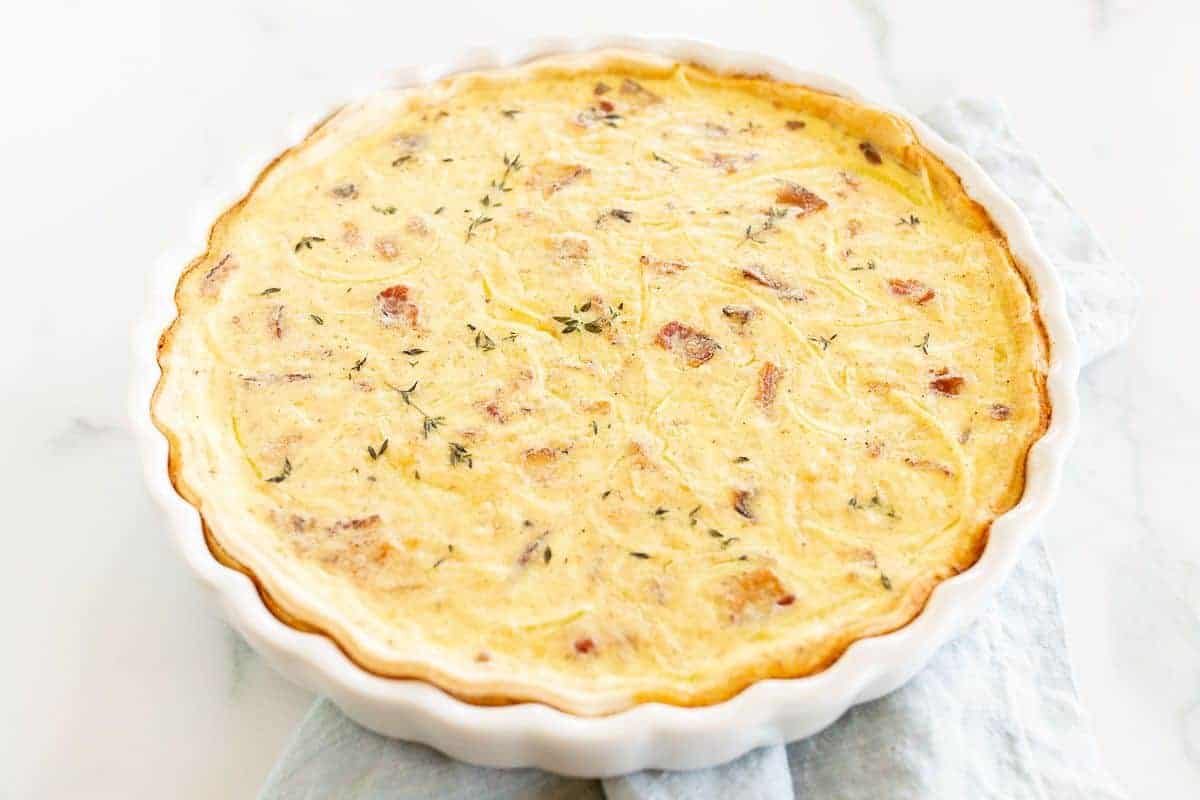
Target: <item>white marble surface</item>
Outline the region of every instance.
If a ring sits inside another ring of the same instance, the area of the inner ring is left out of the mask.
[[[1195,3],[1015,0],[1001,4],[846,2],[690,1],[687,11],[644,1],[589,4],[508,2],[283,4],[213,0],[200,4],[30,4],[0,32],[5,99],[0,149],[4,310],[0,322],[9,367],[2,372],[0,480],[7,517],[0,617],[8,645],[0,662],[0,796],[18,798],[251,798],[311,697],[273,674],[209,609],[168,543],[140,482],[124,414],[129,323],[140,307],[144,274],[159,252],[186,233],[200,187],[232,179],[246,152],[260,150],[293,114],[333,104],[345,90],[396,65],[434,59],[447,50],[541,32],[616,31],[694,35],[824,68],[919,112],[955,92],[1004,96],[1016,130],[1145,286],[1144,315],[1129,346],[1092,368],[1084,378],[1085,422],[1063,491],[1044,533],[1060,574],[1073,662],[1108,765],[1135,798],[1193,798],[1200,794],[1200,542],[1194,522],[1200,448],[1200,372],[1196,371],[1200,304],[1200,10]]]

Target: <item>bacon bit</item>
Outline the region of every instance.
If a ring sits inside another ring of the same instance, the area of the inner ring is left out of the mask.
[[[532,467],[542,467],[550,465],[558,458],[560,451],[550,447],[540,447],[526,450],[523,454],[523,459],[526,465]]]
[[[828,207],[828,203],[817,195],[806,188],[794,182],[787,182],[776,191],[776,201],[779,203],[798,207],[797,219]]]
[[[925,459],[915,459],[907,456],[904,461],[908,466],[925,471],[932,471],[937,472],[947,477],[952,477],[954,473],[950,468],[940,463]]]
[[[752,521],[756,519],[756,515],[751,507],[751,502],[754,496],[754,492],[745,490],[734,490],[732,493],[732,504],[734,509],[738,514],[747,519]]]
[[[664,349],[670,351],[682,350],[689,366],[697,367],[710,360],[721,347],[717,341],[700,331],[677,321],[671,321],[662,327],[655,338],[655,343]]]
[[[355,223],[347,221],[342,224],[342,237],[343,242],[349,245],[356,246],[361,243],[361,236],[359,227]]]
[[[616,109],[613,103],[607,100],[602,100],[597,103],[598,107],[603,111],[607,113],[611,113]]]
[[[413,215],[407,219],[405,226],[406,231],[411,234],[424,237],[430,233],[430,229],[426,221],[421,216]]]
[[[201,288],[201,294],[206,297],[214,297],[218,295],[221,286],[231,273],[238,268],[238,264],[231,253],[226,253],[217,264],[204,275]]]
[[[746,617],[748,613],[760,614],[765,613],[779,605],[789,605],[781,601],[791,595],[771,569],[761,567],[729,579],[725,582],[726,588],[726,596],[731,612],[730,617],[734,622]],[[792,595],[792,603],[796,599]]]
[[[580,261],[586,260],[590,253],[590,241],[582,235],[569,233],[561,236],[554,240],[554,245],[557,258],[561,260]]]
[[[376,297],[376,307],[382,323],[388,326],[394,326],[403,321],[410,327],[416,327],[418,319],[418,307],[408,300],[409,288],[403,285],[395,285],[382,290]]]
[[[803,290],[793,288],[779,280],[769,275],[758,265],[751,265],[741,268],[741,274],[754,282],[771,289],[782,299],[794,301],[803,301],[807,299],[806,294]]]
[[[344,183],[331,187],[330,194],[339,199],[353,199],[358,197],[358,190],[354,183]]]
[[[594,641],[589,637],[576,639],[573,646],[576,653],[583,654],[588,654],[593,652],[596,646]]]
[[[650,269],[660,274],[668,275],[675,274],[689,269],[688,265],[681,262],[673,261],[651,260],[648,256],[642,255],[639,260],[641,265]]]
[[[623,95],[628,96],[636,100],[643,105],[649,105],[662,102],[662,98],[632,79],[627,78],[622,81],[619,91]]]
[[[934,379],[930,381],[929,385],[932,390],[937,393],[946,396],[957,396],[961,391],[965,383],[964,377],[949,374],[949,370],[944,368],[935,373]]]
[[[894,296],[910,298],[916,305],[922,305],[933,299],[936,293],[933,289],[919,280],[911,279],[889,279],[888,283],[891,292]]]
[[[596,96],[601,96],[612,90],[611,87],[607,84],[603,82],[598,82],[595,86],[593,92]]]
[[[579,179],[590,174],[592,170],[580,164],[567,164],[541,163],[531,168],[528,185],[541,189],[543,196],[547,198],[570,185]]]
[[[877,165],[882,164],[882,158],[878,151],[872,143],[865,141],[859,144],[859,148],[867,161],[872,164]]]
[[[739,305],[724,305],[721,310],[723,315],[732,320],[741,328],[748,324],[757,314],[757,310],[752,307]]]
[[[792,605],[795,601],[795,595],[789,593],[778,599],[775,603],[779,606],[787,606]]]
[[[728,174],[733,174],[737,172],[740,165],[748,164],[754,161],[758,158],[758,154],[753,152],[742,155],[716,152],[709,155],[708,162],[712,167],[722,169]]]
[[[393,239],[384,237],[376,239],[374,246],[375,251],[384,259],[390,261],[395,259],[399,253],[398,247]]]
[[[783,376],[783,371],[771,362],[765,362],[760,369],[758,377],[758,388],[756,398],[759,405],[765,409],[769,409],[773,404],[776,398],[778,386]]]
[[[474,657],[475,662],[480,663],[486,663],[491,660],[491,656],[487,652],[481,651]]]
[[[1011,417],[1012,409],[1006,405],[997,403],[992,405],[989,412],[992,419],[999,421],[1007,420]]]
[[[282,339],[284,331],[284,317],[285,305],[276,305],[273,309],[269,319],[268,327],[275,339]]]
[[[785,124],[786,129],[793,131],[803,129],[806,127],[806,123],[802,120],[787,120]]]

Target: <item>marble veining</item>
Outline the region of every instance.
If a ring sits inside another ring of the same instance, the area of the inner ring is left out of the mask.
[[[1200,545],[1193,514],[1200,435],[1200,376],[1194,368],[1197,321],[1200,183],[1200,104],[1196,103],[1200,6],[1126,0],[1014,1],[1000,5],[874,0],[779,5],[765,0],[696,0],[682,17],[674,8],[624,0],[589,5],[537,2],[422,4],[253,0],[182,4],[135,0],[118,16],[103,7],[54,0],[25,9],[22,32],[0,49],[14,121],[0,129],[8,191],[1,196],[8,304],[0,322],[9,359],[2,375],[6,446],[0,452],[9,558],[0,621],[12,642],[0,669],[8,689],[0,698],[0,748],[0,793],[19,798],[251,797],[313,698],[273,673],[211,609],[169,543],[140,482],[140,471],[124,421],[129,324],[141,306],[143,282],[155,258],[188,232],[203,187],[226,183],[293,118],[335,103],[349,90],[401,64],[440,60],[448,50],[542,33],[628,30],[705,38],[819,67],[920,112],[956,93],[1004,97],[1015,131],[1144,285],[1143,316],[1128,345],[1084,373],[1082,433],[1044,534],[1061,581],[1067,635],[1083,701],[1095,721],[1102,756],[1133,798],[1192,798],[1200,786]]]

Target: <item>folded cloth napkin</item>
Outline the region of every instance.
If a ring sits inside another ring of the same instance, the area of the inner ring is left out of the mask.
[[[689,772],[646,771],[601,782],[564,778],[533,769],[499,770],[468,766],[421,745],[387,739],[359,727],[324,698],[315,704],[269,777],[260,800],[424,798],[607,798],[611,800],[839,798],[843,800],[890,798],[1039,798],[1105,800],[1124,796],[1100,765],[1092,733],[1078,700],[1068,660],[1054,574],[1042,542],[1032,544],[1009,580],[978,621],[958,639],[944,647],[915,679],[891,695],[857,707],[825,731],[800,742],[760,749],[719,767]],[[1093,361],[1126,339],[1138,307],[1138,288],[1133,278],[1110,258],[1093,233],[1010,133],[1003,107],[995,101],[961,99],[937,107],[923,117],[930,126],[971,154],[1024,211],[1048,256],[1061,268],[1067,285],[1069,311],[1086,358]]]

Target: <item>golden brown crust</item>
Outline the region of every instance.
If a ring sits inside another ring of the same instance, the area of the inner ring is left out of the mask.
[[[267,607],[284,623],[299,630],[324,634],[362,668],[381,676],[425,679],[464,701],[485,705],[540,701],[573,713],[592,713],[553,691],[520,693],[495,690],[495,686],[466,684],[432,665],[412,665],[402,670],[379,660],[346,632],[338,632],[314,623],[300,608],[293,607],[286,592],[270,585],[231,554],[203,511],[203,501],[182,476],[179,444],[175,432],[158,418],[157,403],[170,368],[163,356],[170,350],[179,318],[159,337],[159,364],[163,374],[150,405],[152,416],[169,444],[168,473],[178,494],[200,511],[207,544],[216,560],[251,577]],[[890,614],[848,624],[822,639],[822,645],[745,665],[728,675],[718,684],[695,689],[635,695],[627,704],[605,709],[602,713],[620,710],[628,704],[654,701],[689,706],[707,705],[730,698],[760,679],[798,677],[819,672],[835,662],[854,641],[900,629],[918,616],[933,589],[943,580],[970,568],[983,553],[992,519],[987,520],[957,558],[937,571],[912,580]],[[872,115],[872,145],[880,151],[902,162],[910,171],[924,173],[943,200],[953,205],[958,213],[1003,243],[1010,266],[1019,273],[1030,296],[1043,364],[1049,355],[1050,343],[1038,312],[1035,285],[1007,248],[1007,239],[984,209],[967,195],[958,176],[919,143],[910,127],[901,120],[835,96],[809,92],[808,99],[816,110],[832,122],[858,126],[864,113]],[[189,264],[176,291],[176,306],[181,316],[185,311],[181,290],[190,273],[211,261],[220,234],[282,161],[320,139],[340,114],[336,111],[316,126],[302,142],[281,154],[264,169],[246,195],[220,216],[210,229],[208,250]],[[1025,448],[1025,453],[1048,428],[1051,411],[1043,370],[1036,376],[1041,417]],[[1021,458],[1006,494],[998,503],[992,518],[1016,503],[1024,491],[1025,459]],[[649,65],[633,56],[621,55],[613,62],[638,77],[660,74],[665,67]],[[726,80],[731,76],[718,76],[699,66],[696,73],[700,80]],[[546,65],[542,69],[570,71],[576,67]],[[744,76],[746,81],[770,80],[763,76]]]

